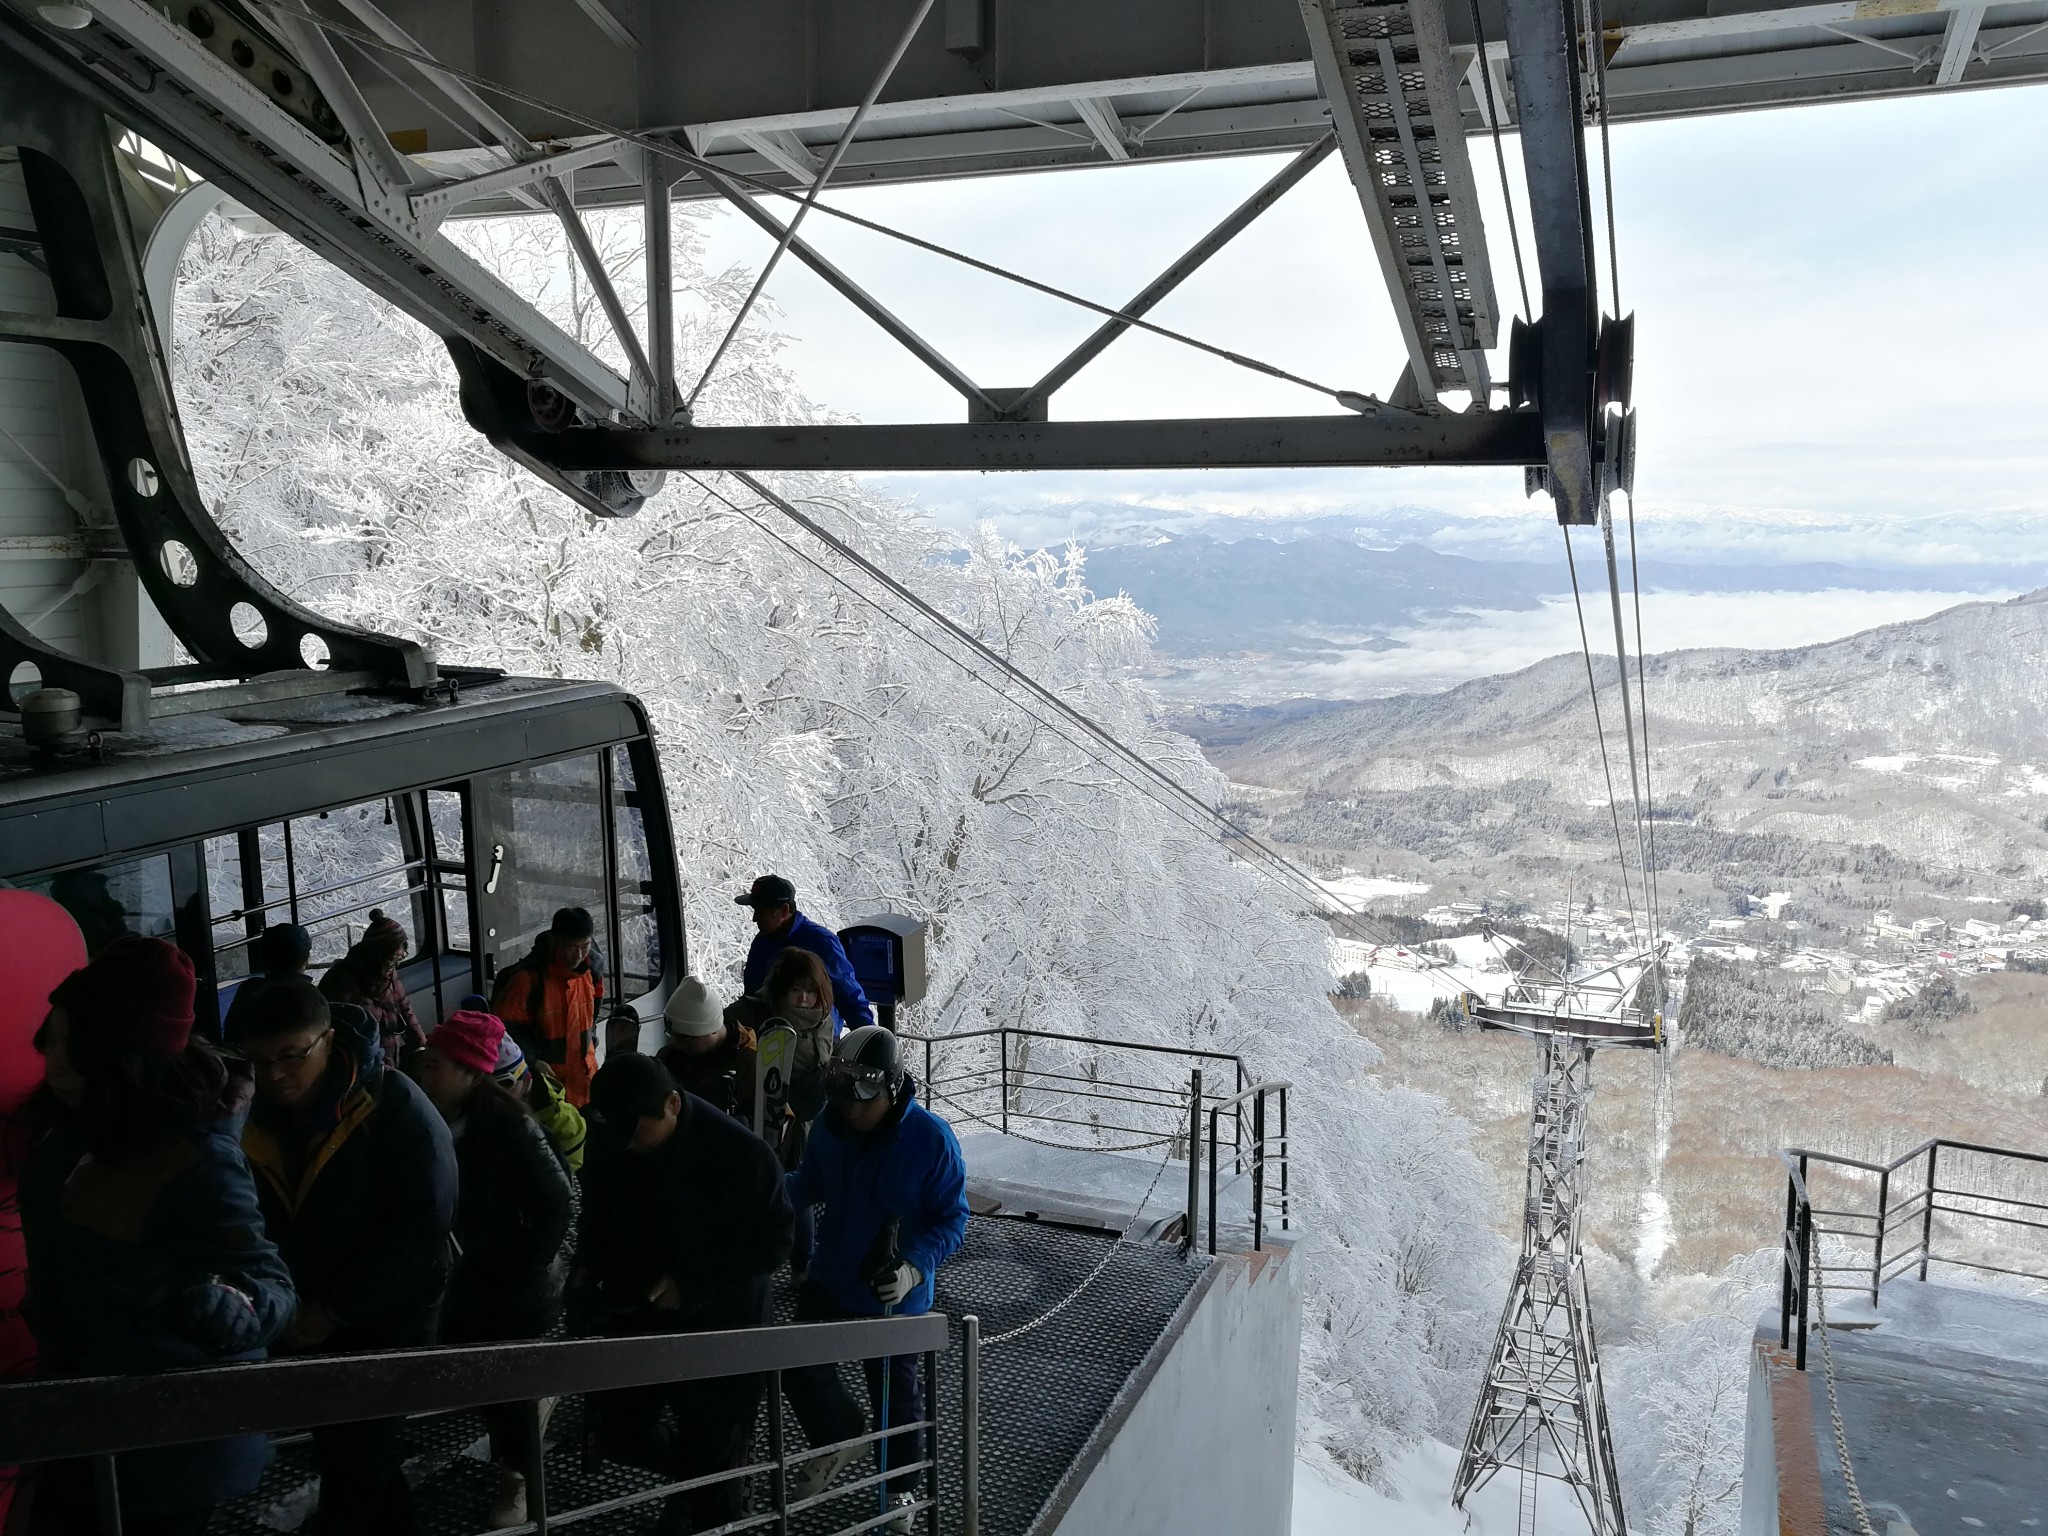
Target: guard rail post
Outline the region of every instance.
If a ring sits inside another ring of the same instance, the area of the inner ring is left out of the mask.
[[[1890,1169],[1880,1172],[1877,1208],[1877,1217],[1870,1287],[1870,1298],[1873,1311],[1877,1310],[1883,1265],[1888,1206]]]
[[[1009,1106],[1010,1100],[1009,1077],[1009,1030],[1006,1025],[1000,1029],[998,1037],[999,1063],[999,1113],[1002,1133],[1007,1135],[1009,1131]]]
[[[1813,1222],[1810,1202],[1801,1201],[1798,1214],[1798,1246],[1800,1277],[1797,1314],[1798,1332],[1796,1355],[1796,1367],[1803,1372],[1806,1368],[1809,1331],[1809,1298],[1814,1279],[1812,1260],[1813,1254]]]
[[[1792,1346],[1791,1331],[1795,1297],[1792,1258],[1797,1226],[1798,1198],[1797,1181],[1788,1170],[1786,1190],[1786,1214],[1780,1249],[1781,1289],[1781,1350]]]
[[[961,1536],[980,1536],[980,1365],[981,1331],[978,1315],[968,1314],[963,1317],[962,1399],[962,1515]]]
[[[1202,1086],[1203,1079],[1201,1068],[1191,1070],[1188,1139],[1187,1201],[1184,1226],[1187,1251],[1192,1254],[1197,1244],[1197,1225],[1200,1213]],[[1213,1163],[1211,1164],[1212,1194],[1210,1214],[1210,1246],[1213,1253],[1215,1239],[1213,1193]]]
[[[773,1464],[770,1474],[771,1495],[777,1536],[789,1536],[788,1475],[782,1388],[784,1374],[779,1370],[768,1373],[770,1458]]]
[[[544,1419],[542,1413],[542,1399],[528,1399],[524,1405],[524,1416],[527,1441],[525,1470],[528,1518],[537,1536],[546,1536],[550,1529],[545,1471]]]
[[[110,1454],[94,1458],[93,1469],[96,1497],[102,1531],[108,1536],[122,1536],[123,1520],[116,1467],[116,1458]]]
[[[929,1536],[940,1536],[940,1474],[939,1465],[941,1430],[940,1399],[937,1374],[938,1352],[927,1350],[922,1358],[922,1378],[925,1411],[923,1415],[930,1425],[925,1434],[924,1496],[927,1502],[926,1518],[922,1523]]]
[[[1935,1209],[1935,1195],[1937,1156],[1939,1141],[1929,1143],[1925,1197],[1926,1202],[1923,1214],[1923,1227],[1918,1279],[1923,1282],[1927,1280],[1931,1251],[1932,1222]]]
[[[1279,1189],[1281,1206],[1281,1226],[1283,1231],[1290,1230],[1289,1173],[1291,1158],[1291,1144],[1288,1133],[1288,1087],[1282,1086],[1279,1091],[1279,1141],[1281,1148]]]
[[[1253,1096],[1253,1188],[1252,1192],[1254,1253],[1263,1248],[1264,1183],[1266,1170],[1265,1111],[1265,1093],[1259,1092]]]

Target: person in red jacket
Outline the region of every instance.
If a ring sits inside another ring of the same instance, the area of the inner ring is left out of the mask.
[[[563,908],[555,913],[549,929],[538,937],[530,954],[500,975],[491,1000],[491,1012],[500,1018],[528,1061],[546,1064],[563,1085],[568,1101],[580,1110],[589,1102],[591,1081],[597,1069],[596,1022],[598,1004],[604,995],[603,981],[593,960],[594,920],[585,908]]]
[[[43,1059],[34,1044],[35,1036],[49,1010],[49,996],[59,983],[86,964],[86,946],[77,922],[58,902],[29,891],[0,890],[0,1381],[34,1376],[38,1351],[23,1311],[27,1259],[17,1198],[18,1185],[33,1139],[24,1108],[44,1077]],[[4,1526],[17,1489],[19,1468],[0,1467],[0,1526]]]

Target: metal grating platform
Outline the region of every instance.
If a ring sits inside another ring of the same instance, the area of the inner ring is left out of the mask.
[[[983,1349],[981,1486],[984,1536],[1024,1536],[1133,1372],[1162,1335],[1208,1261],[1159,1244],[1126,1244],[1095,1281],[1059,1314],[1027,1335]],[[939,1274],[938,1306],[950,1316],[979,1315],[985,1342],[1036,1317],[1066,1297],[1101,1259],[1113,1235],[1006,1218],[973,1218],[963,1250]],[[407,1433],[408,1467],[432,1536],[466,1536],[481,1529],[494,1483],[478,1417],[467,1414],[415,1421]],[[270,1536],[298,1530],[311,1514],[315,1493],[308,1445],[299,1437],[284,1444],[258,1492],[216,1512],[211,1536]],[[585,1475],[580,1456],[581,1403],[564,1402],[549,1427],[550,1501],[558,1512],[656,1485],[651,1475],[606,1463]],[[957,1349],[938,1364],[943,1530],[958,1529],[960,1378]],[[601,1536],[653,1531],[658,1504],[576,1522],[575,1529]],[[804,1536],[819,1536],[864,1518],[854,1495],[793,1524]],[[794,1299],[784,1285],[777,1308],[786,1317]],[[803,1440],[792,1416],[786,1417],[792,1446]]]

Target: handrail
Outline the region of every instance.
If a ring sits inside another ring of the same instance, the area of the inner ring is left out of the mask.
[[[1249,1100],[1253,1117],[1249,1163],[1242,1161],[1232,1180],[1252,1176],[1253,1252],[1263,1250],[1265,1170],[1269,1163],[1278,1165],[1280,1173],[1281,1230],[1288,1230],[1290,1218],[1287,1100],[1292,1084],[1282,1079],[1259,1083],[1212,1104],[1209,1110],[1208,1155],[1208,1252],[1213,1257],[1217,1253],[1219,1218],[1219,1121],[1224,1112],[1239,1108],[1238,1121],[1242,1124],[1241,1106]],[[1266,1132],[1266,1106],[1269,1096],[1278,1096],[1279,1124],[1275,1138],[1280,1150],[1277,1156],[1269,1152],[1269,1139]]]
[[[1790,1349],[1797,1320],[1797,1368],[1805,1369],[1808,1310],[1815,1288],[1843,1288],[1828,1277],[1849,1274],[1860,1278],[1853,1288],[1877,1306],[1882,1287],[1913,1270],[1925,1282],[1931,1264],[2048,1280],[2048,1261],[2039,1269],[2017,1269],[1936,1249],[1936,1215],[2048,1233],[2048,1222],[2013,1212],[2048,1214],[2048,1203],[1969,1187],[1940,1179],[1942,1152],[1983,1156],[2048,1167],[2048,1154],[1932,1136],[1887,1164],[1799,1147],[1781,1149],[1778,1155],[1787,1173],[1786,1214],[1782,1242],[1781,1345]],[[1816,1166],[1877,1176],[1875,1210],[1861,1211],[1816,1206],[1809,1183]],[[1870,1244],[1869,1262],[1833,1266],[1822,1262],[1814,1241],[1828,1236]],[[1893,1177],[1922,1163],[1920,1186],[1894,1199]],[[1904,1247],[1887,1247],[1904,1233]]]
[[[533,1341],[294,1358],[150,1374],[147,1391],[138,1391],[135,1375],[58,1378],[0,1385],[0,1465],[109,1454],[284,1429],[302,1429],[379,1417],[460,1411],[491,1404],[824,1365],[851,1360],[944,1351],[949,1319],[937,1313],[693,1333]]]

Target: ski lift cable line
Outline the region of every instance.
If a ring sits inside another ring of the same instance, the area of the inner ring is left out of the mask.
[[[799,206],[783,230],[772,253],[762,267],[746,297],[732,317],[724,333],[682,406],[686,418],[755,306],[783,255],[787,252],[803,222],[843,160],[861,126],[934,6],[936,0],[922,0],[845,127],[825,163],[816,173]]]
[[[1270,845],[1182,785],[1083,712],[1054,693],[768,487],[744,472],[728,472],[761,498],[996,670],[1054,711],[1053,720],[1010,694],[1002,684],[973,662],[945,648],[898,613],[750,515],[747,510],[691,472],[684,476],[942,657],[1074,746],[1204,837],[1223,830],[1227,843],[1254,869],[1281,884],[1319,916],[1349,928],[1353,936],[1387,949],[1401,947],[1372,928],[1363,915]],[[1090,739],[1076,739],[1074,727]]]
[[[1617,677],[1624,727],[1638,860],[1652,945],[1656,936],[1656,915],[1648,906],[1649,865],[1644,832],[1645,805],[1638,765],[1633,705],[1630,697],[1627,654],[1611,513],[1611,497],[1603,496],[1601,500],[1600,523],[1603,536],[1617,663]]]
[[[437,72],[463,84],[578,125],[705,174],[714,185],[721,179],[753,191],[801,203],[804,195],[758,176],[722,167],[671,142],[626,129],[397,44],[326,17],[307,14],[302,20],[367,48],[375,48]],[[1320,382],[1015,271],[820,201],[812,206],[823,215],[1045,295],[1101,316],[1346,404],[1348,400],[1373,397]]]
[[[1090,742],[1073,736],[1058,718],[1049,718],[1014,697],[971,663],[938,645],[932,638],[796,544],[693,476],[686,476],[765,535],[891,621],[944,660],[951,662],[1033,720],[1116,776],[1126,786],[1151,799],[1188,829],[1206,838],[1215,834],[1214,815],[1200,817],[1179,803],[1163,799],[1152,785],[1133,777],[1124,764],[1106,756]],[[1330,911],[1318,904],[1328,896],[1311,878],[1291,878],[1302,873],[1282,859],[1275,863],[1249,856],[1271,851],[1255,846],[1244,850],[1259,873],[1276,880],[1298,897],[1306,897],[1319,917],[1350,925],[1376,945],[1392,947],[1388,941],[1365,927],[1355,913]]]
[[[746,471],[727,472],[844,559],[853,564],[981,659],[1092,737],[1112,753],[1202,817],[1318,903],[1334,902],[1376,943],[1386,945],[1390,941],[1370,931],[1358,912],[1242,825],[1193,792],[1081,710],[1058,695],[858,551]]]
[[[1470,0],[1470,11],[1476,46],[1476,60],[1481,78],[1487,118],[1494,148],[1525,323],[1530,321],[1533,313],[1519,238],[1516,215],[1504,153],[1498,106],[1496,101],[1484,30],[1478,0]]]
[[[1618,318],[1622,313],[1618,274],[1618,251],[1614,206],[1609,104],[1604,22],[1600,0],[1587,0],[1591,24],[1585,34],[1592,56],[1596,87],[1596,108],[1601,148],[1606,227],[1613,312]]]
[[[1104,758],[1099,747],[1074,737],[1060,719],[1050,719],[1014,697],[973,664],[941,646],[894,611],[854,585],[691,473],[685,476],[783,546],[975,679],[1117,775],[1120,780],[1152,799],[1187,826],[1207,837],[1221,825],[1251,862],[1311,902],[1320,916],[1347,923],[1372,943],[1393,948],[1392,942],[1368,927],[1359,914],[1348,908],[1334,913],[1326,908],[1332,897],[1327,888],[1199,798],[1182,791],[1182,798],[1163,800],[1152,783],[1133,778],[1128,768],[1133,764],[1151,778],[1160,776],[1151,764],[1106,732],[1092,732],[1116,751],[1118,757]],[[944,616],[848,549],[849,556],[904,600],[954,636],[978,644]],[[1022,670],[997,657],[997,664],[1004,672],[1043,693]],[[1087,719],[1053,695],[1052,704],[1077,723]],[[809,522],[768,491],[764,499],[811,526]],[[810,528],[829,545],[839,543],[821,529]],[[1169,777],[1165,782],[1180,790]]]
[[[1658,864],[1655,843],[1655,821],[1651,774],[1652,755],[1646,685],[1646,655],[1643,638],[1635,517],[1632,490],[1624,493],[1627,512],[1632,597],[1636,635],[1638,688],[1644,759],[1643,765],[1648,864],[1646,876],[1653,940],[1660,931],[1661,913],[1658,886]],[[1657,988],[1661,1007],[1663,986],[1660,973]]]
[[[1569,525],[1562,525],[1569,570],[1596,733],[1614,833],[1617,858],[1632,930],[1639,927],[1625,856],[1619,816],[1618,800],[1615,793],[1589,639],[1571,541]]]

